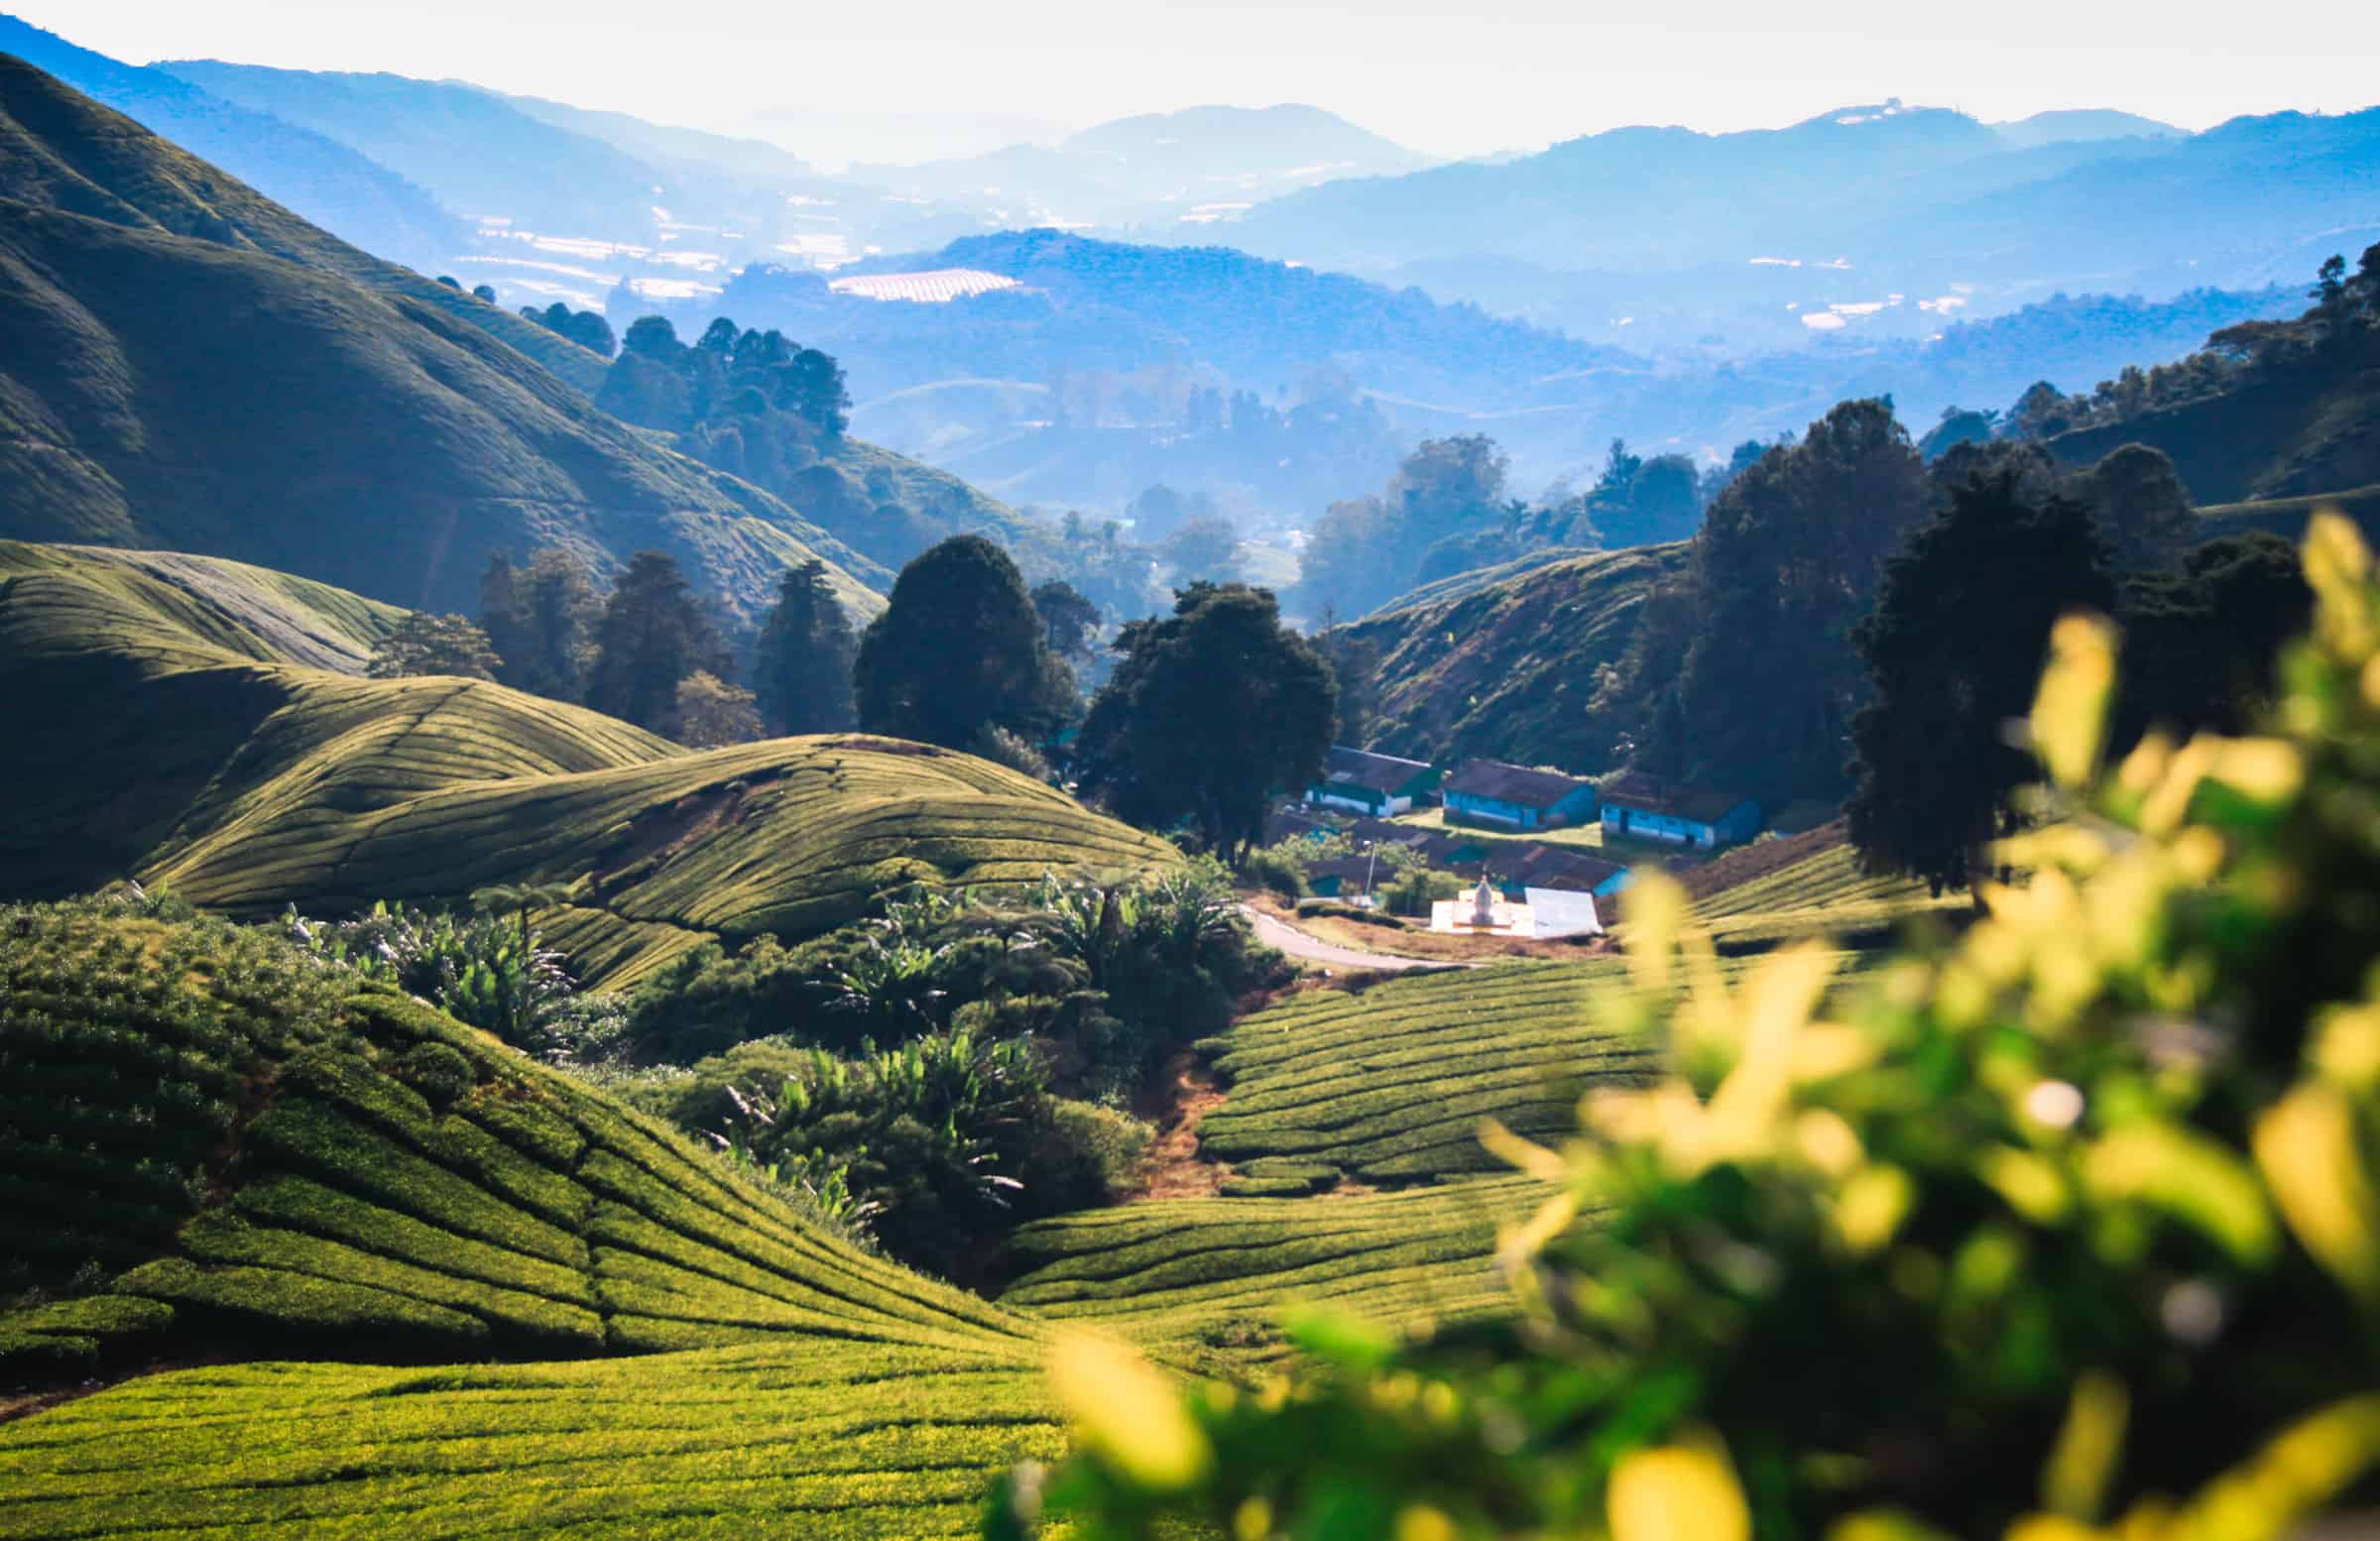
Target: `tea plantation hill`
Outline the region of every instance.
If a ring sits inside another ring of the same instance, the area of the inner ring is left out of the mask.
[[[185,549],[264,563],[412,607],[468,610],[489,552],[562,543],[607,570],[639,548],[669,551],[735,614],[755,616],[786,564],[822,557],[846,603],[865,618],[892,574],[790,506],[596,410],[587,394],[604,380],[604,361],[539,326],[346,246],[220,172],[19,60],[0,55],[0,305],[14,340],[0,380],[0,535]],[[868,445],[847,442],[829,463],[866,494],[869,517],[912,504],[970,528],[1021,529],[1019,518],[951,478]]]
[[[1439,580],[1400,597],[1349,626],[1380,650],[1379,718],[1368,748],[1450,764],[1474,756],[1566,767],[1588,775],[1607,770],[1616,726],[1588,714],[1599,668],[1617,661],[1630,645],[1641,603],[1658,584],[1683,574],[1692,545],[1681,542],[1598,552],[1550,551]],[[2338,507],[2369,529],[2380,526],[2380,486],[2354,491],[2201,508],[2202,539],[2263,531],[2296,540],[2316,507]]]
[[[1525,559],[1489,574],[1469,574],[1420,590],[1355,623],[1354,634],[1377,646],[1383,662],[1378,679],[1380,723],[1370,748],[1449,764],[1474,756],[1567,766],[1588,774],[1606,770],[1612,736],[1585,714],[1599,666],[1619,659],[1633,636],[1638,608],[1653,587],[1684,572],[1690,546],[1682,542],[1580,554],[1538,565]]]
[[[72,1379],[150,1360],[274,1359],[156,1376],[0,1428],[0,1537],[189,1534],[264,1536],[712,1533],[721,1524],[817,1536],[966,1535],[990,1472],[1060,1445],[1041,1392],[1035,1323],[857,1250],[661,1126],[395,993],[363,988],[268,931],[148,918],[136,904],[91,902],[0,909],[0,1157],[3,1299],[46,1285],[60,1298],[0,1317],[0,1382]]]
[[[12,896],[63,895],[132,874],[207,907],[257,919],[293,903],[311,914],[347,914],[380,898],[450,899],[491,884],[531,881],[578,885],[574,906],[546,916],[549,937],[569,954],[583,984],[620,987],[708,938],[818,932],[857,917],[883,891],[911,883],[1028,881],[1051,869],[1151,867],[1176,859],[1165,843],[1096,815],[1043,783],[962,754],[891,740],[795,738],[694,754],[608,717],[476,680],[354,678],[362,650],[392,614],[352,595],[231,563],[0,542],[0,693],[36,712],[42,725],[0,769],[13,817],[0,830],[0,868]]]

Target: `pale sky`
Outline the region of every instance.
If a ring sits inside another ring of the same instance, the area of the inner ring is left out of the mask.
[[[919,114],[1079,127],[1125,114],[1202,104],[1315,103],[1428,153],[1457,155],[1529,148],[1625,123],[1682,123],[1705,131],[1781,125],[1837,106],[1899,97],[1998,120],[2056,107],[2117,106],[2197,129],[2248,111],[2356,109],[2380,102],[2380,4],[2327,0],[2255,14],[2185,0],[2002,0],[1955,7],[1932,0],[1836,0],[1831,4],[1693,0],[1611,6],[1588,0],[1235,0],[1190,5],[1173,0],[712,0],[696,5],[621,0],[17,0],[16,15],[130,62],[196,56],[300,68],[372,70],[450,78],[686,125],[739,131],[764,110],[797,109],[818,135],[835,116]],[[845,146],[791,144],[824,163],[846,160]]]

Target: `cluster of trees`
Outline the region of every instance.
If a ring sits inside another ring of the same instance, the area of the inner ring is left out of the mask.
[[[529,305],[521,306],[520,313],[523,317],[583,346],[607,359],[614,357],[618,346],[613,329],[603,313],[592,310],[572,311],[566,303],[557,300],[542,309]]]
[[[1507,487],[1508,457],[1485,434],[1424,441],[1408,456],[1378,494],[1334,504],[1318,523],[1306,548],[1297,599],[1308,614],[1361,615],[1423,583],[1509,561],[1548,547],[1602,549],[1685,539],[1692,536],[1714,496],[1764,451],[1757,441],[1739,446],[1729,463],[1704,470],[1683,454],[1642,457],[1615,438],[1594,486],[1582,493],[1559,487],[1533,503],[1511,496]]]
[[[2082,473],[2064,473],[2036,443],[2006,439],[1954,443],[1928,466],[1884,400],[1841,403],[1802,436],[1764,449],[1722,487],[1702,521],[1685,574],[1647,599],[1628,652],[1602,676],[1591,710],[1612,727],[1616,759],[1665,777],[1707,781],[1755,794],[1772,807],[1796,800],[1850,801],[1855,836],[1879,867],[1917,872],[1941,887],[1964,887],[1973,875],[1964,855],[2013,817],[2005,800],[2025,771],[2024,756],[2000,742],[2000,723],[2022,711],[2052,621],[2070,607],[2107,610],[2154,642],[2136,656],[2142,711],[2184,727],[2235,720],[2252,683],[2218,660],[2254,656],[2303,617],[2306,596],[2268,540],[2250,536],[2199,546],[2189,493],[2162,452],[2131,445]]]
[[[729,317],[715,318],[691,347],[681,341],[667,318],[650,314],[629,325],[596,404],[627,422],[679,435],[680,446],[702,461],[782,493],[789,478],[814,464],[843,439],[850,404],[842,368],[829,354],[791,342],[780,331],[740,329]]]
[[[2341,254],[2323,262],[2308,295],[2314,304],[2295,320],[2248,320],[2224,327],[2211,334],[2205,347],[2173,362],[2144,369],[2130,365],[2089,392],[2069,396],[2045,380],[2032,385],[2005,415],[1951,408],[1944,415],[1945,428],[1956,422],[1958,439],[1978,439],[1993,434],[2031,438],[2119,423],[2142,415],[2223,393],[2272,375],[2361,356],[2380,327],[2380,243],[2365,249],[2352,271]]]
[[[2124,751],[2150,729],[2241,731],[2273,687],[2267,668],[2281,643],[2304,628],[2314,601],[2287,542],[2260,533],[2193,544],[2187,497],[2161,452],[2131,445],[2082,475],[2062,478],[2032,446],[2000,445],[1948,456],[1934,511],[1886,567],[1876,607],[1851,637],[1871,693],[1850,724],[1852,792],[1846,804],[1851,834],[1869,868],[1923,877],[1937,893],[1991,876],[1987,845],[2021,827],[2017,791],[2034,773],[2030,758],[2004,729],[2025,712],[2053,624],[2075,610],[2113,615],[2130,638],[2128,680],[2113,719],[2112,747]]]
[[[731,682],[744,670],[712,606],[695,594],[675,559],[661,552],[637,552],[607,592],[599,588],[587,563],[569,549],[549,546],[519,564],[502,551],[492,557],[480,584],[480,617],[409,615],[376,648],[366,669],[373,677],[444,675],[489,679],[547,698],[585,705],[700,749],[784,734],[842,731],[855,722],[850,681],[858,644],[823,562],[813,558],[785,572],[774,604],[749,649],[750,689]]]

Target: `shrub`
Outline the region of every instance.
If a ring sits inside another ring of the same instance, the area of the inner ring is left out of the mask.
[[[963,1031],[931,1035],[848,1059],[781,1039],[753,1041],[695,1067],[691,1075],[642,1091],[639,1101],[727,1149],[742,1163],[801,1193],[854,1234],[866,1235],[894,1258],[962,1282],[981,1283],[993,1274],[999,1241],[1017,1223],[1105,1202],[1128,1178],[1147,1138],[1146,1127],[1110,1111],[1049,1096],[1033,1052],[1023,1042],[979,1039]]]
[[[2369,1500],[2380,1463],[2380,598],[2364,548],[2343,521],[2317,519],[2306,559],[2320,605],[2315,638],[2286,654],[2272,737],[2146,742],[2109,774],[2093,772],[2114,665],[2102,627],[2062,622],[2031,720],[2055,817],[1999,853],[2031,882],[1984,891],[1988,913],[1955,940],[1922,941],[1816,1020],[1835,961],[1815,943],[1774,952],[1729,989],[1674,883],[1648,878],[1630,889],[1629,983],[1596,997],[1609,1031],[1671,1023],[1670,1072],[1654,1086],[1601,1089],[1580,1104],[1578,1137],[1554,1151],[1488,1126],[1486,1141],[1548,1185],[1543,1208],[1502,1243],[1519,1320],[1403,1347],[1352,1324],[1309,1320],[1298,1340],[1328,1367],[1297,1389],[1256,1398],[1142,1390],[1148,1370],[1084,1349],[1068,1364],[1083,1452],[1041,1489],[1081,1535],[1146,1535],[1159,1516],[1195,1516],[1243,1535],[1889,1538],[2284,1536],[2336,1502]],[[1012,1535],[1021,1518],[1012,1486],[993,1525]]]
[[[397,1061],[396,1072],[399,1078],[418,1091],[434,1106],[445,1106],[477,1084],[478,1077],[469,1060],[458,1050],[446,1044],[434,1042],[422,1042],[410,1049]]]
[[[1305,865],[1289,841],[1250,851],[1242,864],[1241,877],[1250,885],[1292,902],[1308,892]]]
[[[447,913],[380,902],[365,914],[346,921],[308,920],[290,907],[282,924],[289,937],[318,957],[425,1000],[454,1016],[520,1047],[537,1049],[542,1030],[573,991],[558,954],[538,948],[536,931],[508,916]]]

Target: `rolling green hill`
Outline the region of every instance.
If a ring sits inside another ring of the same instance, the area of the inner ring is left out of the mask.
[[[548,1533],[696,1533],[705,1514],[752,1526],[777,1514],[812,1535],[965,1534],[987,1474],[1023,1453],[1055,1453],[1031,1321],[861,1252],[645,1117],[393,992],[362,988],[277,937],[211,920],[163,922],[122,901],[0,909],[0,1180],[8,1195],[0,1365],[10,1383],[174,1359],[254,1358],[458,1366],[408,1370],[287,1362],[198,1369],[139,1381],[0,1431],[0,1537],[136,1535],[207,1526],[224,1535],[483,1534],[525,1523]],[[628,1366],[563,1361],[651,1355]]]
[[[66,893],[129,875],[168,883],[195,903],[254,918],[293,903],[313,914],[347,913],[380,898],[455,898],[483,885],[521,880],[579,884],[579,905],[548,918],[585,983],[622,984],[711,937],[819,931],[858,917],[882,891],[911,883],[1013,882],[1080,865],[1142,867],[1174,860],[1164,843],[1090,813],[1060,791],[970,756],[898,741],[852,738],[782,740],[694,754],[602,715],[482,682],[447,678],[370,680],[299,664],[288,638],[335,634],[352,652],[389,613],[346,594],[234,564],[0,542],[0,693],[43,711],[45,726],[0,772],[14,815],[0,835],[0,868],[18,896]],[[337,650],[314,640],[317,665]]]
[[[1371,748],[1448,763],[1474,756],[1561,766],[1583,774],[1606,770],[1614,732],[1589,712],[1599,666],[1618,659],[1632,639],[1638,607],[1655,585],[1682,572],[1689,547],[1681,542],[1579,555],[1541,565],[1524,562],[1481,585],[1453,579],[1372,614],[1351,629],[1380,649],[1380,723]]]
[[[1326,991],[1300,995],[1235,1025],[1215,1063],[1230,1085],[1229,1099],[1200,1126],[1202,1154],[1228,1163],[1286,1158],[1325,1164],[1363,1182],[1406,1184],[1505,1169],[1476,1139],[1481,1122],[1491,1115],[1524,1135],[1548,1135],[1569,1126],[1579,1084],[1586,1077],[1631,1076],[1651,1066],[1646,1046],[1613,1040],[1594,1031],[1588,998],[1596,980],[1615,978],[1620,965],[1612,961],[1579,965],[1514,965],[1405,977],[1357,993]]]
[[[1498,1228],[1521,1220],[1546,1196],[1542,1183],[1508,1175],[1398,1193],[1357,1194],[1342,1198],[1230,1198],[1143,1203],[1062,1217],[1021,1228],[1010,1241],[1010,1253],[1028,1269],[1000,1298],[1043,1318],[1084,1323],[1150,1343],[1232,1353],[1277,1354],[1280,1307],[1288,1300],[1344,1312],[1407,1333],[1505,1311],[1510,1297],[1490,1262]]]
[[[1972,913],[1973,901],[1966,893],[1932,895],[1923,882],[1902,876],[1872,877],[1862,872],[1844,826],[1839,821],[1802,835],[1744,846],[1683,876],[1694,900],[1691,915],[1724,952],[1746,952],[1820,933],[1847,947],[1888,942],[1908,922],[1933,913]]]
[[[641,547],[668,551],[735,612],[752,613],[785,565],[815,553],[833,563],[848,604],[871,609],[867,586],[889,576],[774,498],[659,447],[605,415],[532,356],[593,381],[602,361],[513,316],[348,248],[217,171],[21,61],[0,56],[0,311],[13,338],[0,392],[0,535],[188,549],[260,562],[414,607],[468,609],[489,552],[560,542],[607,570]]]

